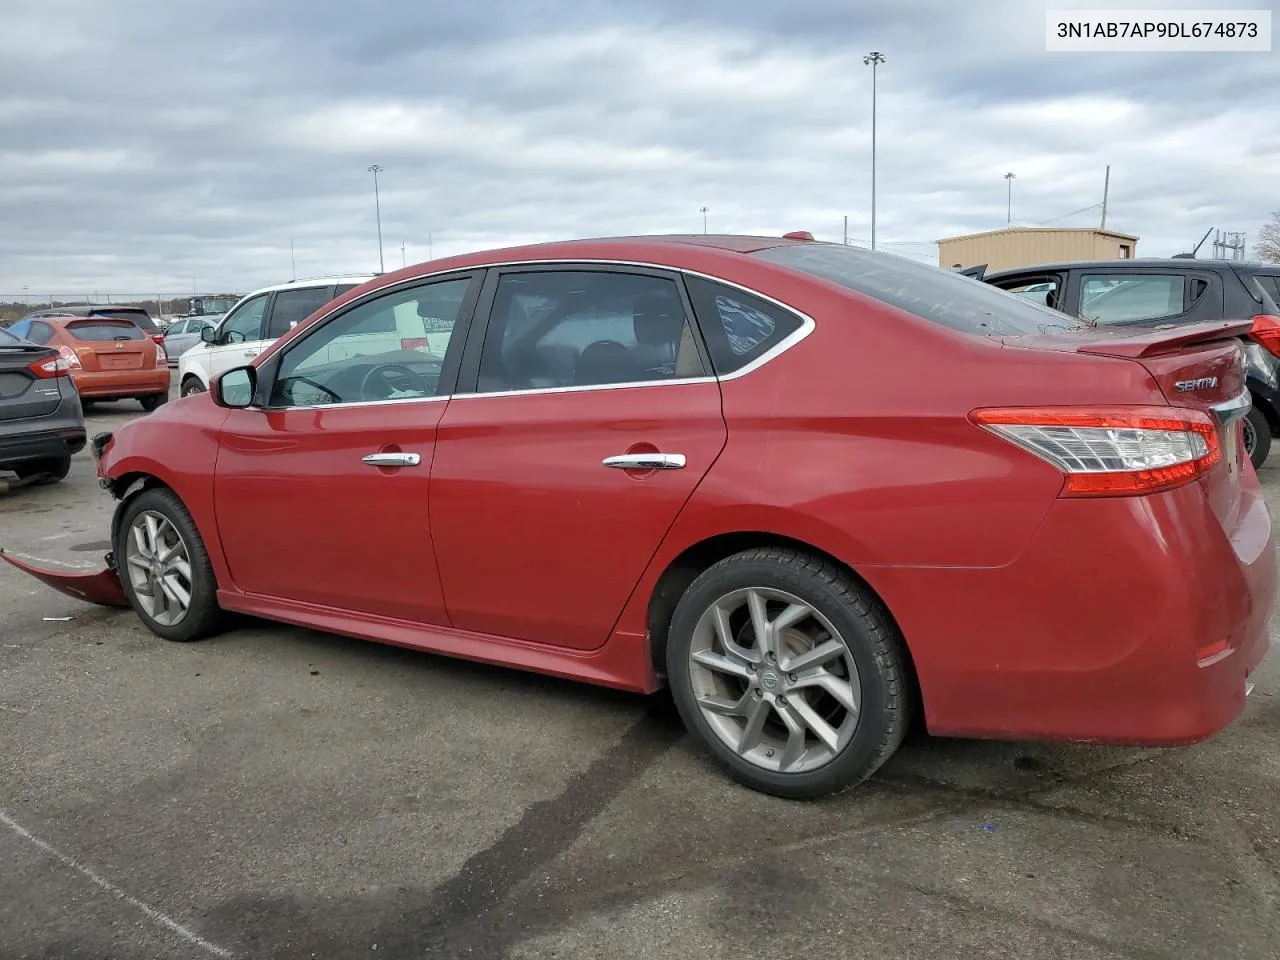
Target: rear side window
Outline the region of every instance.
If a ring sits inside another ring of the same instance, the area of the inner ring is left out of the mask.
[[[41,345],[46,345],[50,343],[54,336],[54,331],[53,327],[46,323],[39,321],[32,321],[30,325],[30,329],[26,336],[29,341]]]
[[[96,320],[91,319],[67,324],[66,330],[77,340],[92,342],[108,342],[122,340],[145,340],[145,334],[133,324],[126,321]]]
[[[359,284],[353,284],[350,283],[346,284],[340,284],[335,288],[333,296],[336,298],[355,288]]]
[[[715,373],[722,376],[744,368],[776,346],[801,327],[801,321],[796,315],[760,298],[723,284],[697,277],[686,277],[686,285],[707,344]]]
[[[1076,327],[1082,324],[1066,315],[999,290],[980,281],[905,258],[844,245],[806,242],[757,251],[753,256],[821,278],[940,325],[966,333],[985,335],[1000,334],[1036,334],[1050,328]]]
[[[279,337],[332,299],[332,286],[324,286],[283,290],[276,293],[268,324],[267,339],[274,339]]]
[[[1274,304],[1280,305],[1280,276],[1272,275],[1258,275],[1255,279]]]
[[[1081,314],[1100,324],[1138,322],[1176,316],[1185,311],[1186,278],[1178,275],[1132,274],[1107,274],[1081,277]]]

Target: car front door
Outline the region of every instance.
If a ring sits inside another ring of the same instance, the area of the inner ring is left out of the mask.
[[[477,315],[488,319],[469,336],[458,392],[444,412],[431,481],[431,526],[450,620],[456,628],[584,651],[601,646],[672,523],[727,440],[718,382],[711,376],[678,276],[639,268],[581,267],[491,270]]]
[[[262,330],[271,294],[265,293],[246,300],[230,313],[218,327],[215,342],[209,345],[206,360],[209,381],[230,369],[248,364],[262,352]]]
[[[222,428],[214,484],[219,535],[235,586],[250,594],[420,623],[447,624],[428,526],[428,489],[439,421],[455,379],[462,334],[479,285],[477,275],[463,274],[374,296],[343,309],[262,362],[253,408],[231,410]],[[412,310],[419,301],[439,302],[443,287],[456,294],[452,331],[443,356],[412,348],[386,349],[386,339],[368,335],[398,326],[397,314]]]

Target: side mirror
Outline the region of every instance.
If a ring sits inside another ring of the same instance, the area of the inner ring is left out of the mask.
[[[215,403],[221,407],[235,409],[247,408],[251,405],[256,389],[256,369],[251,366],[244,366],[227,371],[215,380],[212,392]]]
[[[204,343],[212,344],[216,342],[217,333],[215,327],[211,326],[203,326],[200,331],[200,338]]]

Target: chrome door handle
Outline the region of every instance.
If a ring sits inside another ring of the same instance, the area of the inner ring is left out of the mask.
[[[416,453],[392,452],[370,454],[363,457],[362,462],[366,464],[381,467],[395,467],[416,466],[420,464],[420,455]]]
[[[643,453],[639,454],[627,454],[608,457],[602,461],[603,465],[614,468],[640,470],[666,470],[683,469],[686,465],[686,457],[682,454]]]

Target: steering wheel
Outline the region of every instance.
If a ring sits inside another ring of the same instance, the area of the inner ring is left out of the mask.
[[[428,396],[434,393],[434,388],[423,376],[402,363],[384,363],[372,367],[364,375],[359,385],[358,394],[362,399],[385,399],[398,392]],[[380,392],[372,393],[370,388],[380,381]]]

